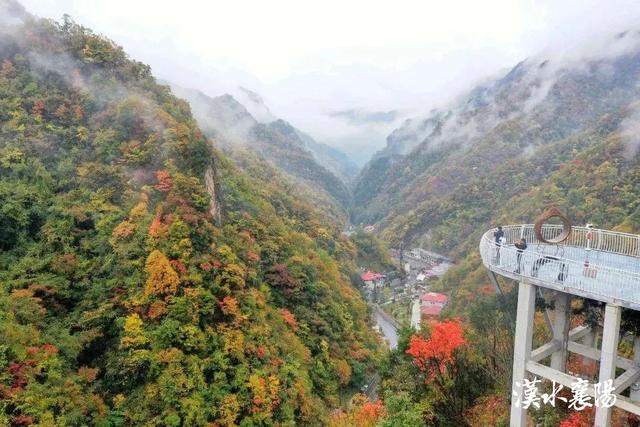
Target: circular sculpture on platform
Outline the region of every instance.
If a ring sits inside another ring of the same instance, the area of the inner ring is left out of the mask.
[[[552,207],[539,216],[535,222],[534,227],[534,231],[537,239],[541,242],[551,244],[557,244],[563,242],[571,235],[572,229],[572,225],[568,218],[556,208]],[[552,218],[558,218],[561,220],[563,229],[561,233],[557,236],[552,238],[545,238],[542,234],[542,228],[546,221]]]

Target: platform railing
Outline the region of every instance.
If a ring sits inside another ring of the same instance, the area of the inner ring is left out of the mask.
[[[636,257],[640,257],[640,235],[583,227],[572,227],[572,232],[570,236],[563,244],[569,246],[585,248],[589,247],[594,250],[628,256]],[[508,244],[512,244],[521,239],[521,237],[525,237],[528,243],[540,243],[535,235],[533,224],[526,224],[522,225],[511,225],[502,227]],[[562,230],[562,225],[544,225],[542,229],[542,235],[547,239],[557,236]],[[494,229],[487,232],[492,238]]]
[[[528,277],[551,288],[564,290],[607,302],[620,301],[629,306],[640,306],[640,274],[636,271],[614,268],[606,263],[607,257],[599,257],[595,263],[586,259],[575,259],[588,254],[599,252],[633,258],[624,260],[634,263],[636,259],[640,264],[640,239],[637,235],[580,227],[573,227],[571,236],[562,244],[562,248],[579,248],[583,250],[557,250],[559,246],[541,243],[536,237],[532,224],[512,225],[503,227],[505,241],[503,245],[496,245],[493,230],[486,231],[481,240],[480,251],[483,262],[486,267],[500,274],[516,279]],[[545,225],[542,229],[542,236],[548,239],[558,235],[563,226]],[[527,250],[520,251],[513,245],[524,237],[528,245]],[[567,252],[571,256],[563,256]]]

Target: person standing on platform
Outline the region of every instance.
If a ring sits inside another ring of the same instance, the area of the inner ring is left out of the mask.
[[[526,240],[525,238],[521,238],[519,242],[515,243],[515,247],[517,248],[517,268],[514,273],[520,274],[521,270],[521,260],[523,252],[523,251],[527,249],[527,245]]]
[[[494,232],[494,236],[496,248],[496,261],[499,265],[500,261],[500,248],[502,244],[503,244],[505,239],[504,236],[504,232],[502,228],[502,226],[498,226],[496,230]]]

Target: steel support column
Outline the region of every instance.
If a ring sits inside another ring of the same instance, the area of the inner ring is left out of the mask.
[[[569,294],[558,292],[555,301],[554,313],[555,317],[553,323],[553,339],[560,344],[560,349],[552,354],[550,367],[561,372],[566,372],[567,350],[570,322],[571,306],[570,308],[571,299]]]
[[[520,395],[522,390],[518,384],[521,384],[526,375],[526,365],[531,355],[532,345],[533,326],[535,310],[535,306],[536,286],[523,282],[519,282],[516,327],[515,333],[512,390]],[[512,396],[510,419],[510,427],[526,427],[527,415],[527,411],[518,405],[518,399]]]
[[[598,381],[601,384],[608,380],[616,380],[616,374],[617,350],[618,349],[620,326],[622,307],[612,304],[607,304],[605,308],[605,312],[602,342],[602,348],[600,358],[600,368]],[[606,427],[610,426],[612,408],[596,407],[595,424],[596,427]]]
[[[630,398],[633,401],[640,401],[640,380],[635,382],[631,385]],[[635,336],[634,339],[634,350],[633,361],[640,365],[640,337]]]

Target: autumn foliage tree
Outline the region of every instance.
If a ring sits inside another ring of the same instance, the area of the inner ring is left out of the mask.
[[[421,371],[426,373],[426,381],[430,381],[436,376],[445,374],[447,367],[453,360],[455,351],[466,344],[460,320],[449,320],[441,322],[436,321],[431,324],[431,336],[427,339],[417,336],[412,336],[406,353],[413,357],[416,365]]]
[[[297,321],[294,316],[288,309],[284,308],[280,310],[280,311],[284,321],[293,329],[297,329],[298,325]]]
[[[45,110],[45,105],[43,101],[41,100],[37,100],[34,104],[32,110],[33,115],[34,115],[37,119],[42,120]]]
[[[267,280],[275,287],[282,290],[285,295],[288,296],[293,295],[300,286],[300,284],[290,272],[287,266],[283,264],[275,264],[266,275]]]
[[[452,423],[456,425],[466,425],[465,413],[473,404],[476,398],[486,391],[486,386],[491,379],[487,378],[484,362],[475,355],[466,338],[461,320],[452,318],[451,320],[433,321],[427,325],[428,332],[427,337],[412,335],[409,339],[404,352],[409,358],[411,368],[406,374],[415,378],[414,391],[416,408],[423,408],[426,403],[428,407],[429,418],[435,423]],[[398,385],[396,390],[403,391],[402,385]],[[399,367],[395,366],[393,371],[399,371]],[[401,364],[408,363],[400,359]],[[415,375],[416,370],[422,375]]]
[[[143,320],[136,314],[132,314],[125,319],[124,328],[124,333],[121,339],[121,347],[126,349],[139,347],[147,343],[149,341],[144,337],[143,330]]]
[[[172,189],[173,181],[168,171],[164,170],[157,170],[156,173],[157,182],[156,187],[157,190],[163,192],[168,192]]]
[[[170,262],[164,254],[158,250],[154,250],[147,259],[145,268],[148,275],[144,292],[146,296],[157,295],[171,295],[176,294],[180,280],[178,275],[172,267]]]
[[[379,421],[383,419],[386,414],[384,404],[379,400],[371,401],[364,395],[360,394],[356,394],[352,399],[349,411],[337,411],[333,414],[328,423],[330,427],[373,427],[377,425]]]
[[[335,369],[339,379],[340,385],[344,386],[348,384],[351,380],[352,370],[350,366],[346,360],[340,359],[335,362]]]

